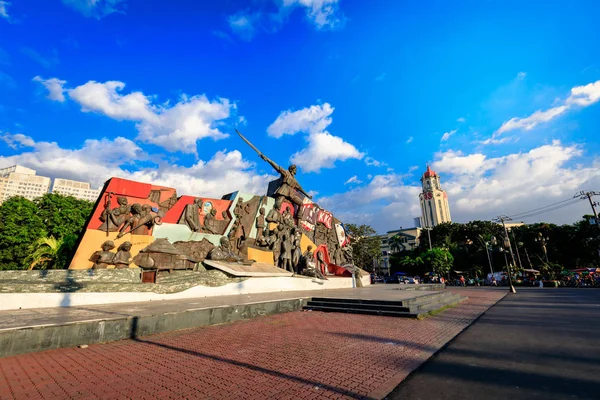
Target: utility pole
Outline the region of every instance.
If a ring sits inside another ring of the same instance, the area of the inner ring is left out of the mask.
[[[595,206],[600,205],[599,203],[595,202],[592,201],[592,197],[598,195],[600,195],[600,192],[590,191],[586,192],[584,191],[580,191],[580,192],[574,195],[573,197],[583,199],[587,198],[589,202],[593,212],[593,215],[596,220],[596,224],[598,224],[598,214],[597,214]]]
[[[423,228],[427,231],[428,235],[429,249],[432,250],[432,246],[431,239],[430,230],[433,228],[428,227],[427,228]]]
[[[513,263],[516,265],[514,256],[510,242],[508,231],[505,224],[505,221],[509,221],[512,219],[504,215],[496,218],[494,221],[502,223],[505,233],[505,241],[508,245],[508,248],[510,252]],[[507,262],[508,275],[509,285],[510,289],[509,289],[511,293],[516,293],[515,287],[512,282],[512,279],[510,266]]]

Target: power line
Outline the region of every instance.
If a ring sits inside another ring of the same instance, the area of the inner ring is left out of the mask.
[[[571,206],[575,204],[580,202],[580,199],[571,199],[571,201],[549,208],[547,207],[529,211],[531,212],[523,213],[512,216],[513,219],[524,219],[529,218],[545,213],[557,210],[566,207]]]
[[[513,219],[517,218],[521,218],[522,215],[526,215],[552,207],[560,205],[564,203],[569,203],[564,205],[565,206],[573,204],[579,201],[579,199],[570,198],[554,203],[541,207],[527,211],[515,214],[509,217]],[[562,206],[558,207],[561,208]]]

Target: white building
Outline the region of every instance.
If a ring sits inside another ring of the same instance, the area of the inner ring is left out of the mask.
[[[442,223],[451,222],[451,219],[447,194],[441,187],[440,176],[427,165],[427,169],[421,178],[422,186],[422,192],[419,196],[422,214],[422,222],[424,228],[432,228]]]
[[[419,239],[421,232],[420,226],[411,228],[389,231],[385,234],[379,236],[381,242],[381,246],[380,248],[382,257],[378,272],[383,275],[389,274],[390,260],[391,255],[399,252],[413,250],[419,246]]]
[[[92,189],[90,183],[71,180],[59,178],[55,178],[52,189],[52,193],[56,193],[61,194],[67,196],[71,196],[79,199],[91,201],[92,202],[96,202],[100,194],[100,189]]]
[[[50,187],[50,177],[36,176],[36,171],[19,165],[15,165],[7,168],[0,169],[0,204],[10,197],[17,196],[21,196],[31,200],[42,196],[48,192]]]

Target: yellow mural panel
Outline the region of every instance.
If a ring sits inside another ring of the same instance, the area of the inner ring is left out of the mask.
[[[116,237],[119,232],[111,232],[107,233],[103,231],[90,229],[86,231],[79,245],[71,263],[68,269],[87,269],[91,268],[93,264],[89,259],[95,251],[101,250],[102,243],[107,240],[112,240],[115,244],[114,253],[122,242],[128,241],[132,243],[131,254],[132,258],[136,256],[141,250],[154,241],[153,236],[147,235],[137,235],[127,234],[118,239]],[[133,263],[129,267],[136,267]],[[114,268],[114,266],[110,266],[107,268]]]
[[[248,259],[263,263],[266,263],[274,266],[273,255],[272,251],[267,251],[254,248],[248,247]]]
[[[301,237],[300,246],[302,250],[302,254],[303,253],[308,249],[306,248],[311,244],[313,252],[316,248],[317,247],[311,239],[310,239],[303,233]]]

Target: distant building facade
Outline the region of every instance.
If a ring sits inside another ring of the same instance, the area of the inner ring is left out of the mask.
[[[42,196],[49,191],[51,180],[50,178],[36,175],[36,171],[19,165],[15,165],[6,168],[0,169],[0,204],[10,197],[17,196],[21,196],[31,200]]]
[[[389,231],[385,234],[379,235],[381,242],[381,253],[382,257],[378,272],[386,276],[390,271],[390,259],[391,255],[404,251],[414,250],[415,248],[419,246],[419,238],[421,231],[420,226],[411,228]]]
[[[61,194],[67,196],[71,196],[80,199],[87,200],[92,202],[96,202],[100,194],[100,189],[92,189],[90,183],[71,180],[59,178],[55,178],[52,188],[52,193],[56,193]]]
[[[422,192],[419,196],[420,203],[422,214],[422,222],[423,228],[432,228],[442,223],[451,222],[451,218],[447,194],[441,187],[440,176],[428,166],[421,179],[422,187]]]
[[[12,166],[0,169],[0,205],[9,198],[15,196],[21,196],[30,200],[34,200],[50,192],[51,182],[51,178],[37,175],[35,170],[18,165]],[[89,183],[70,180],[59,178],[55,178],[51,193],[57,193],[68,196],[72,196],[76,198],[95,202],[100,194],[100,190],[96,189],[92,189]]]

